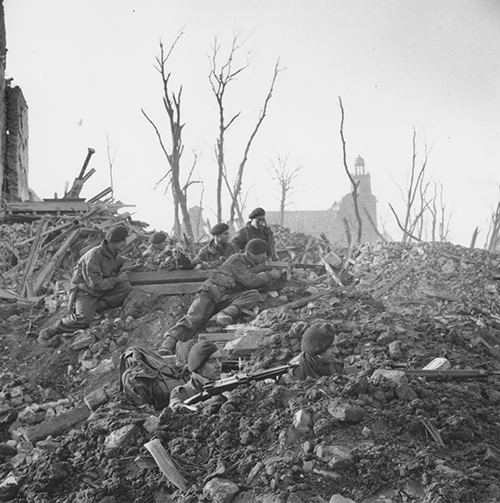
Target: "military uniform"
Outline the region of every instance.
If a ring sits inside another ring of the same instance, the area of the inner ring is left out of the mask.
[[[247,243],[253,239],[260,239],[265,241],[268,246],[267,256],[276,262],[278,260],[273,233],[270,227],[256,228],[249,222],[246,226],[239,230],[231,242],[238,250],[244,250]]]
[[[182,405],[184,401],[198,394],[203,392],[203,386],[210,381],[196,372],[193,372],[190,379],[186,384],[178,386],[171,391],[169,405],[173,410],[180,405]]]
[[[217,244],[213,238],[208,244],[201,248],[196,256],[192,261],[192,265],[195,266],[202,263],[215,263],[223,261],[228,258],[233,254],[239,252],[234,245],[230,243],[222,244]]]
[[[129,282],[118,277],[124,261],[121,256],[110,249],[105,239],[101,244],[87,251],[79,260],[74,270],[72,281],[72,289],[77,289],[76,293],[74,313],[60,321],[58,325],[59,332],[70,332],[87,328],[94,317],[97,310],[119,307],[122,303],[132,288]]]
[[[233,318],[239,314],[242,309],[251,309],[257,305],[261,298],[259,290],[274,281],[270,271],[255,273],[250,270],[256,265],[250,258],[247,253],[237,253],[230,256],[201,286],[186,315],[181,318],[174,327],[169,330],[166,335],[170,335],[178,340],[184,341],[193,338],[195,334],[208,320],[214,314],[222,311]]]

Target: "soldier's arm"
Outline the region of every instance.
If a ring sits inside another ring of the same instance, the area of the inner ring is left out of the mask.
[[[203,262],[207,262],[208,260],[208,256],[207,252],[206,247],[202,247],[198,252],[197,254],[191,262],[193,266],[195,266],[202,263]]]
[[[118,281],[117,277],[115,276],[104,278],[97,256],[95,254],[87,260],[85,267],[85,271],[84,278],[87,286],[93,290],[98,291],[106,291],[110,290],[115,287]]]
[[[244,250],[246,244],[248,240],[247,235],[247,234],[244,227],[238,231],[231,241],[231,244],[238,250]]]
[[[234,279],[241,284],[248,288],[258,288],[263,286],[270,282],[273,278],[270,272],[264,272],[255,273],[251,272],[247,266],[243,262],[236,261],[231,264],[231,272]]]

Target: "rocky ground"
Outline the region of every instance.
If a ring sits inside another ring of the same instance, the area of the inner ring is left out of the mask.
[[[341,287],[311,273],[297,270],[292,284],[283,291],[289,301],[312,296],[312,301],[299,309],[266,309],[250,324],[271,329],[262,348],[251,357],[250,369],[266,368],[285,363],[299,351],[301,334],[312,323],[329,322],[335,329],[339,357],[343,362],[343,373],[317,381],[293,382],[286,376],[277,383],[258,383],[232,391],[225,402],[213,398],[200,413],[159,411],[146,407],[135,409],[118,395],[117,366],[120,353],[131,343],[155,348],[160,344],[162,331],[187,308],[192,296],[155,298],[141,293],[133,294],[123,309],[110,313],[88,330],[65,339],[57,349],[41,348],[35,343],[37,331],[59,313],[61,298],[49,309],[12,303],[0,305],[1,357],[0,397],[0,501],[104,503],[140,502],[295,503],[469,502],[486,503],[500,502],[500,381],[493,376],[487,379],[432,381],[405,375],[404,369],[423,367],[436,357],[446,357],[453,367],[499,370],[500,312],[498,285],[492,278],[500,264],[499,256],[447,244],[375,243],[361,247],[347,267],[348,286]],[[179,491],[165,479],[143,445],[158,437],[187,482],[188,490]],[[92,412],[84,405],[83,397],[104,386],[109,400]],[[38,427],[52,421],[51,436]],[[53,427],[57,417],[64,426]]]

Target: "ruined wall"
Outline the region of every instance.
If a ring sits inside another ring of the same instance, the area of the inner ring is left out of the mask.
[[[17,86],[12,88],[7,86],[5,90],[6,120],[5,154],[4,185],[10,201],[20,200],[25,201],[30,199],[30,195],[28,183],[28,108],[21,89]]]
[[[6,55],[7,50],[6,47],[6,38],[4,14],[3,0],[0,0],[0,202],[2,201],[3,197],[4,166],[5,150],[5,104],[3,97],[5,94],[5,77]]]
[[[307,233],[316,236],[324,233],[332,243],[347,245],[346,233],[343,219],[347,217],[351,234],[352,242],[356,243],[357,231],[357,221],[355,216],[353,199],[351,193],[344,195],[339,203],[335,203],[329,210],[303,211],[285,211],[284,220],[284,225],[294,231]],[[377,225],[377,200],[371,191],[371,182],[369,173],[354,175],[354,180],[359,181],[358,198],[359,208],[362,220],[362,243],[376,241],[380,239],[365,214],[364,207],[368,211],[373,222]],[[277,211],[267,211],[266,216],[269,225],[279,224],[281,214]]]
[[[20,87],[10,87],[10,79],[6,80],[5,76],[6,66],[6,37],[3,0],[0,0],[0,201],[24,201],[33,199],[34,195],[30,190],[28,184],[28,108]]]

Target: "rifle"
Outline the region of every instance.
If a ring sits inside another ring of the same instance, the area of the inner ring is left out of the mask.
[[[448,379],[482,379],[494,376],[500,376],[500,371],[489,371],[482,369],[460,369],[438,370],[414,369],[404,369],[403,372],[408,375],[412,375],[418,377],[424,377],[431,380]]]
[[[192,405],[207,400],[212,397],[234,389],[239,386],[248,384],[255,382],[273,378],[275,379],[286,373],[291,369],[298,365],[294,363],[276,367],[251,374],[239,374],[204,385],[202,392],[189,398],[183,402],[186,405]]]

